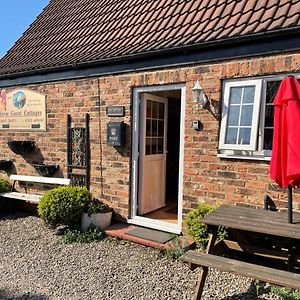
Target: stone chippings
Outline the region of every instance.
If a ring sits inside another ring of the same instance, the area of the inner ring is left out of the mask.
[[[191,299],[199,272],[199,268],[192,272],[180,260],[172,261],[163,256],[156,250],[123,241],[107,240],[99,243],[66,245],[59,243],[60,237],[54,235],[53,231],[46,227],[41,219],[31,216],[0,217],[0,299],[33,299],[37,300],[48,299],[114,299],[118,300],[127,299]],[[203,299],[257,299],[254,295],[250,279],[239,277],[229,274],[210,270],[205,289]],[[265,295],[260,299],[280,299],[270,295]]]

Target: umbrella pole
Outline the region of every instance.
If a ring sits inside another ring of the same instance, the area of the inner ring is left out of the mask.
[[[292,202],[292,186],[290,185],[288,185],[288,223],[293,223],[293,217]]]

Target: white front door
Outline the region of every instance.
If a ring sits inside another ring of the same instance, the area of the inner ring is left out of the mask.
[[[139,163],[139,184],[138,207],[138,214],[142,215],[165,206],[166,180],[166,157],[167,153],[166,149],[167,127],[167,117],[168,99],[145,93],[141,93],[140,129],[140,140]]]

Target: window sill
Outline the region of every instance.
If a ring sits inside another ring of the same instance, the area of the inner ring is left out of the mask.
[[[270,161],[271,159],[271,157],[270,156],[256,155],[246,155],[230,154],[220,153],[216,156],[220,158],[233,159],[249,160],[266,161]]]

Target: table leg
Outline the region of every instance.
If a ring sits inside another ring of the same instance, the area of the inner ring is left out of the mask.
[[[203,266],[201,271],[200,274],[198,283],[196,288],[196,292],[194,298],[194,300],[200,300],[203,292],[205,282],[208,272],[208,267],[205,267]],[[217,229],[219,228],[214,228],[212,234],[211,232],[210,236],[206,251],[207,254],[211,253],[214,247],[217,237]]]
[[[291,272],[295,271],[294,270],[295,263],[295,259],[294,254],[296,249],[294,245],[292,243],[289,247],[288,252],[288,270]]]

